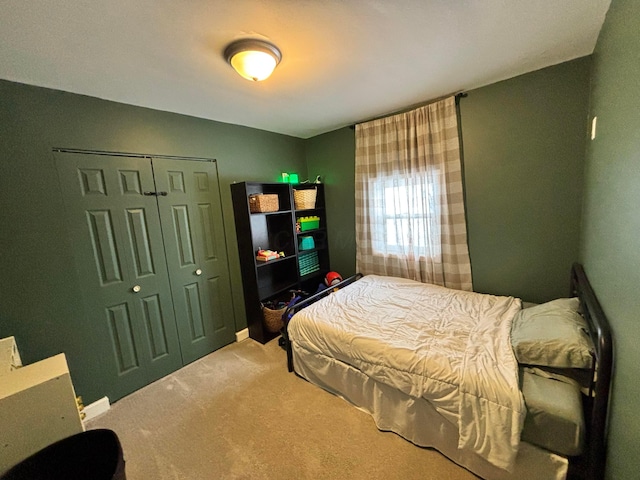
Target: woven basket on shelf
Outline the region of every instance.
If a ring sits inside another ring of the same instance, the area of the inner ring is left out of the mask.
[[[262,308],[264,322],[266,329],[270,332],[275,333],[280,331],[284,327],[284,323],[282,317],[287,307],[280,309],[275,310],[264,306]]]
[[[298,210],[311,209],[315,208],[317,192],[316,188],[311,189],[293,190],[295,207]]]
[[[277,194],[254,194],[249,196],[249,205],[251,213],[257,213],[274,212],[279,210],[279,202]]]

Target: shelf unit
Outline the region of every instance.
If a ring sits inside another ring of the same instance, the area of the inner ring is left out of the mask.
[[[299,184],[242,182],[231,184],[231,190],[243,285],[246,315],[250,337],[264,344],[280,334],[268,331],[264,326],[261,304],[269,300],[289,300],[291,296],[290,290],[304,290],[313,294],[329,270],[328,233],[327,235],[324,184]],[[279,209],[275,212],[251,213],[249,205],[249,196],[256,194],[278,194]],[[315,208],[300,210],[295,209],[293,189],[315,189],[317,190]],[[316,216],[320,218],[318,228],[300,232],[295,228],[298,217]],[[285,257],[265,262],[256,260],[256,252],[260,249],[267,249],[285,253]],[[300,270],[309,260],[308,255],[317,256],[318,270],[301,276]],[[302,250],[300,243],[305,235],[313,238],[313,248]]]
[[[65,355],[59,354],[28,365],[23,366],[14,337],[0,339],[0,472],[1,474],[47,446],[64,438],[84,431],[80,410],[82,406],[76,396]]]

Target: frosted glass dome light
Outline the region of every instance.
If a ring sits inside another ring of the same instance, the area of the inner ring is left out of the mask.
[[[224,53],[224,56],[228,63],[243,77],[252,81],[260,81],[264,80],[270,76],[282,57],[281,53],[278,48],[271,44],[260,40],[246,39],[234,42],[227,46]]]

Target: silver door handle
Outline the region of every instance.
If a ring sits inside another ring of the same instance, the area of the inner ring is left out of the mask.
[[[202,274],[202,270],[200,269],[196,269],[194,273],[196,274],[194,275],[200,276]]]
[[[136,285],[132,287],[132,291],[135,293],[137,293],[141,291],[141,287],[138,285]]]

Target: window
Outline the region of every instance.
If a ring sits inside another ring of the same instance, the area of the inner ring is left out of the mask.
[[[417,257],[432,257],[440,255],[440,238],[438,192],[438,185],[436,181],[428,181],[427,176],[405,178],[389,176],[375,179],[371,183],[370,211],[372,215],[372,242],[374,253],[383,254],[410,255]],[[437,172],[428,177],[434,180],[438,178]]]
[[[453,96],[416,109],[356,125],[355,193],[356,207],[356,270],[364,274],[389,275],[442,285],[450,288],[472,290],[471,272],[467,245],[456,104]]]

